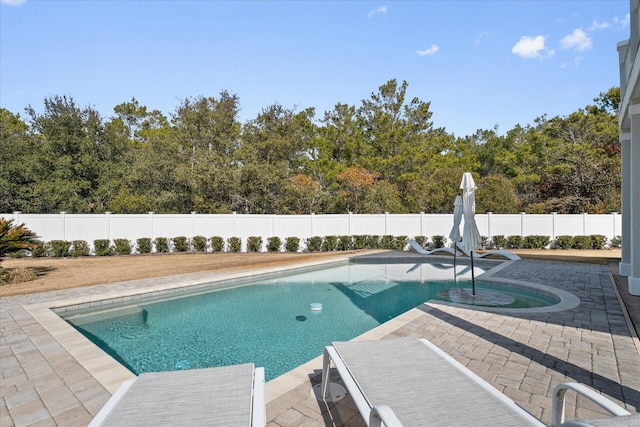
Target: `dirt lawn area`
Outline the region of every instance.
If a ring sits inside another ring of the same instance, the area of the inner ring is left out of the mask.
[[[203,271],[231,271],[249,268],[276,267],[340,257],[350,254],[356,255],[358,251],[352,252],[276,253],[179,253],[120,256],[64,258],[4,258],[0,265],[2,269],[9,270],[22,267],[34,269],[37,275],[37,279],[26,282],[5,284],[0,287],[0,297],[93,285]],[[514,252],[525,258],[607,263],[609,259],[620,259],[621,249],[583,250],[548,250],[514,250]]]

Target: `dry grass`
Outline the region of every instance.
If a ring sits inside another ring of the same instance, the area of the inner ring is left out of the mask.
[[[34,280],[6,284],[0,287],[0,297],[7,296],[101,284],[202,271],[228,271],[259,267],[275,267],[308,262],[315,260],[344,256],[344,252],[323,253],[178,253],[122,256],[63,258],[12,258],[3,260],[2,267],[11,274],[22,275],[23,273],[11,273],[18,271],[30,271],[35,274]],[[620,259],[621,249],[584,250],[550,250],[520,250],[514,251],[524,258],[535,259],[585,262],[603,264],[612,259]]]

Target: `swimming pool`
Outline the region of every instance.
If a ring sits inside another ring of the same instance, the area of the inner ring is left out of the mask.
[[[443,299],[438,294],[444,290],[469,287],[470,267],[459,266],[454,280],[453,265],[421,263],[350,263],[313,271],[257,281],[226,289],[216,289],[183,295],[177,294],[150,301],[140,300],[133,304],[64,316],[74,327],[134,373],[209,367],[251,362],[266,368],[267,379],[272,379],[321,354],[323,347],[332,341],[349,340],[431,299]],[[311,303],[322,303],[322,311],[311,310]],[[476,267],[476,276],[486,270],[481,267]],[[549,298],[533,293],[528,298]],[[508,287],[501,285],[489,285],[494,289],[501,287],[506,291]],[[489,286],[479,280],[478,287]],[[558,302],[546,299],[543,304]]]

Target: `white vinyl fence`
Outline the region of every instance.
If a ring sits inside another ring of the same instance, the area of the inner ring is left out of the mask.
[[[448,236],[453,224],[453,214],[352,214],[266,215],[222,214],[156,214],[152,212],[145,214],[68,214],[64,212],[57,214],[29,214],[14,212],[0,215],[7,219],[14,219],[14,224],[24,224],[44,241],[59,240],[85,240],[91,247],[95,239],[110,239],[125,238],[134,243],[139,238],[173,237],[182,236],[191,237],[199,235],[205,237],[220,236],[226,240],[230,237],[240,237],[244,246],[249,236],[260,236],[265,244],[269,237],[299,237],[303,249],[305,239],[313,236],[344,235],[386,235],[415,237],[441,235]],[[476,214],[476,221],[481,235],[490,238],[499,235],[507,236],[518,235],[522,236],[535,235],[549,236],[552,241],[559,235],[574,236],[600,234],[610,239],[621,235],[621,215],[617,213],[596,215],[584,214],[573,215],[559,214],[488,214]]]

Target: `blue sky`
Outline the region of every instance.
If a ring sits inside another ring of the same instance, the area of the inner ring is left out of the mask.
[[[498,124],[501,135],[518,124],[525,126],[541,115],[565,116],[591,103],[599,93],[619,84],[617,43],[629,37],[629,0],[582,1],[238,1],[87,1],[0,0],[0,106],[25,117],[24,108],[30,105],[41,112],[45,96],[71,95],[79,106],[94,106],[105,118],[113,115],[113,107],[134,97],[142,104],[170,116],[186,97],[217,96],[224,89],[239,96],[242,122],[255,118],[262,109],[276,103],[297,111],[314,106],[319,120],[339,102],[357,106],[391,78],[408,81],[408,97],[431,102],[433,124],[461,137]]]

